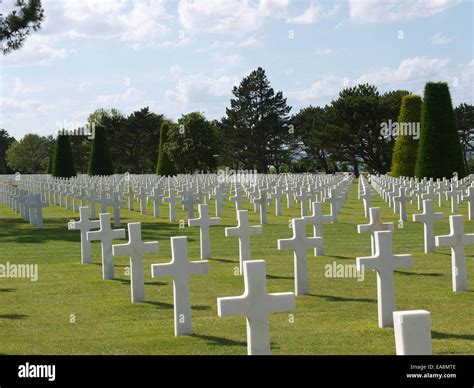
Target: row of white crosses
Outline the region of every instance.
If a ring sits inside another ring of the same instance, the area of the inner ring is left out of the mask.
[[[412,268],[412,256],[407,254],[401,255],[393,255],[392,238],[393,223],[383,223],[381,219],[381,208],[369,208],[370,223],[365,225],[358,225],[358,233],[371,233],[372,245],[372,256],[356,258],[357,271],[373,270],[377,271],[377,298],[379,327],[394,327],[397,355],[432,355],[431,340],[431,327],[430,312],[422,310],[402,311],[396,311],[394,280],[394,270],[404,268]]]
[[[0,183],[0,202],[4,204],[20,214],[23,219],[31,224],[36,226],[39,229],[43,228],[43,208],[48,207],[47,203],[42,201],[41,194],[33,192],[13,186],[11,183]]]
[[[270,354],[270,346],[268,320],[269,314],[282,311],[289,311],[294,309],[294,293],[270,294],[266,291],[265,261],[261,260],[251,261],[243,260],[245,293],[240,297],[218,298],[218,316],[246,315],[247,319],[248,333],[248,354]],[[83,206],[80,210],[81,218],[79,222],[70,223],[69,228],[81,230],[82,263],[90,263],[90,242],[96,239],[102,241],[103,267],[104,280],[113,277],[113,256],[130,256],[130,269],[132,302],[145,302],[145,296],[143,264],[142,258],[144,254],[158,253],[158,242],[143,242],[141,238],[141,223],[128,223],[129,242],[125,244],[111,245],[113,238],[122,238],[125,234],[125,230],[111,230],[109,213],[100,214],[100,221],[90,221],[88,215],[89,208]],[[170,263],[151,265],[152,278],[172,278],[174,291],[174,318],[175,336],[192,335],[192,326],[189,282],[190,276],[208,273],[210,263],[206,260],[189,262],[187,248],[187,237],[171,237],[172,259]],[[242,254],[250,256],[248,246],[248,234],[252,233],[248,224],[247,211],[239,211],[239,223],[237,236],[241,239],[241,260]],[[200,205],[200,214],[207,210],[207,205]],[[88,231],[99,226],[100,230],[96,232]],[[84,260],[85,255],[89,258]]]
[[[96,205],[100,206],[100,213],[106,213],[108,207],[113,207],[114,227],[120,227],[120,210],[127,202],[129,210],[135,210],[135,204],[138,200],[140,213],[146,214],[147,203],[152,203],[154,217],[160,217],[160,204],[165,203],[169,204],[169,218],[172,223],[176,221],[176,205],[180,203],[188,211],[188,219],[194,219],[194,205],[214,200],[217,218],[220,214],[230,186],[232,196],[228,199],[235,202],[240,211],[242,199],[249,197],[260,215],[262,224],[267,223],[267,205],[275,202],[275,215],[281,215],[282,199],[286,194],[288,207],[293,207],[293,199],[300,203],[302,217],[308,214],[308,204],[314,196],[324,202],[330,202],[333,213],[337,213],[341,206],[345,186],[342,184],[345,176],[315,175],[283,175],[277,176],[257,175],[257,183],[220,182],[217,174],[186,175],[170,178],[153,175],[135,175],[125,174],[106,177],[90,177],[83,175],[72,178],[57,178],[41,175],[22,176],[22,185],[28,188],[34,187],[40,191],[44,202],[64,207],[77,212],[80,206],[89,206],[91,218],[96,219]],[[252,186],[256,194],[251,197]],[[273,191],[268,188],[273,187]]]
[[[439,206],[443,208],[445,200],[451,200],[451,213],[457,213],[459,203],[464,202],[468,203],[468,216],[469,220],[474,220],[474,182],[474,178],[470,177],[466,177],[460,180],[455,177],[449,180],[445,179],[436,181],[424,179],[420,181],[413,178],[397,178],[386,176],[379,176],[371,175],[371,182],[376,190],[395,212],[400,212],[401,220],[406,221],[406,203],[409,199],[412,202],[417,201],[418,210],[421,210],[423,200],[427,199],[434,201],[438,198]]]
[[[266,293],[264,261],[249,262],[250,257],[249,234],[261,232],[261,227],[251,227],[248,223],[248,212],[243,210],[238,212],[239,225],[235,228],[226,228],[226,236],[234,235],[239,237],[241,270],[244,275],[244,282],[246,291],[242,297],[232,298],[220,298],[218,302],[219,316],[242,314],[247,315],[248,325],[248,354],[270,354],[268,327],[268,316],[271,312],[286,311],[294,308],[294,294],[290,293],[282,294],[270,294]],[[131,272],[132,302],[144,301],[144,281],[141,258],[143,254],[157,251],[157,244],[144,245],[141,241],[139,223],[129,224],[129,244],[115,245],[110,250],[112,239],[124,237],[124,230],[110,230],[110,216],[106,214],[100,214],[100,231],[90,233],[89,229],[99,226],[93,221],[89,221],[88,210],[85,206],[81,211],[81,221],[70,225],[71,229],[81,229],[81,245],[88,244],[95,239],[102,241],[103,265],[104,279],[114,275],[112,271],[106,269],[113,265],[113,255],[129,255],[131,259]],[[191,274],[206,273],[208,262],[201,262],[200,268],[194,271],[181,268],[166,270],[161,274],[162,265],[152,265],[152,277],[166,276],[170,275],[174,280],[175,294],[175,335],[191,334],[191,325],[188,278]],[[208,232],[210,226],[219,222],[219,218],[209,218],[207,205],[199,204],[199,218],[189,220],[190,226],[199,226],[201,230],[201,257],[210,255]],[[172,239],[173,259],[171,265],[177,265],[181,262],[187,262],[186,237]],[[305,225],[313,220],[319,220],[313,223],[316,232],[322,233],[318,215],[321,210],[321,203],[313,203],[313,216],[308,216],[308,220],[303,220]],[[296,225],[293,232],[298,240],[301,233],[305,236],[305,231]],[[90,252],[90,247],[82,249],[84,255]],[[314,238],[322,243],[322,237]],[[248,272],[245,268],[256,268]],[[322,244],[317,248],[322,252]],[[82,234],[87,232],[87,238]]]
[[[433,193],[428,189],[427,193],[421,196],[423,212],[419,214],[413,214],[413,222],[423,222],[424,226],[424,252],[427,253],[435,252],[436,246],[447,246],[451,247],[452,275],[452,288],[454,292],[463,291],[468,291],[465,246],[474,244],[474,234],[466,234],[464,231],[464,215],[453,215],[449,216],[450,222],[450,234],[446,236],[435,236],[434,227],[435,222],[443,219],[443,213],[434,211]],[[466,189],[467,194],[463,197],[468,203],[468,219],[472,221],[473,198],[474,186],[470,185]],[[381,177],[371,176],[372,183],[375,183],[375,187],[381,187],[380,181]],[[466,178],[457,186],[461,187],[471,183],[471,178]],[[362,177],[362,186],[367,185]],[[453,197],[456,191],[451,191]]]
[[[393,271],[397,268],[406,268],[411,266],[411,255],[393,255],[391,247],[393,224],[389,223],[385,224],[381,221],[380,208],[369,208],[370,223],[366,225],[358,225],[359,233],[372,232],[372,258],[357,258],[357,264],[359,271],[365,268],[377,270],[377,285],[379,320],[379,327],[395,326],[395,330],[397,354],[431,354],[430,313],[422,310],[412,311],[395,311],[395,299],[393,281]],[[425,253],[433,252],[436,245],[450,246],[452,251],[453,292],[467,290],[467,273],[464,247],[469,244],[474,244],[474,234],[464,234],[464,219],[463,215],[450,216],[451,233],[447,236],[434,236],[434,222],[443,218],[443,214],[434,212],[433,198],[423,199],[423,213],[413,215],[413,221],[424,222],[425,246]],[[365,194],[370,190],[363,177],[359,181],[359,197],[364,200],[364,206],[367,206]],[[400,211],[401,217],[404,212]],[[468,188],[468,192],[473,189]]]

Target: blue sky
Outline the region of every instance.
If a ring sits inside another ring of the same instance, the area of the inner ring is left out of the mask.
[[[27,133],[54,134],[63,126],[71,129],[84,123],[91,112],[98,108],[118,108],[126,114],[145,106],[172,119],[192,111],[200,111],[210,118],[222,118],[230,100],[232,87],[258,65],[264,68],[274,88],[283,92],[295,114],[302,106],[325,105],[335,98],[343,87],[365,82],[377,85],[380,90],[407,89],[420,95],[426,81],[445,81],[449,83],[454,104],[474,102],[474,4],[472,0],[247,0],[113,0],[43,0],[46,18],[42,30],[31,35],[23,48],[1,58],[0,126],[18,139]],[[14,0],[3,0],[3,13],[7,12]]]

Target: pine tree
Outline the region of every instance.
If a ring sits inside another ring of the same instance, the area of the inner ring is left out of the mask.
[[[14,4],[14,9],[8,14],[0,18],[0,42],[2,45],[3,54],[6,54],[21,47],[32,30],[37,32],[41,27],[41,23],[44,18],[44,11],[42,7],[41,0],[17,0]]]
[[[397,136],[394,148],[391,171],[393,176],[398,177],[402,176],[409,177],[414,177],[416,164],[418,145],[418,139],[413,135],[417,133],[413,131],[410,135],[409,133]],[[403,124],[414,125],[419,125],[421,117],[422,100],[420,96],[414,95],[407,95],[402,98],[402,103],[398,122],[399,126],[403,127]]]
[[[53,176],[56,177],[68,178],[76,176],[74,162],[70,140],[69,135],[58,135],[55,146],[54,150],[53,169]]]
[[[263,69],[259,67],[242,80],[240,84],[234,87],[232,92],[234,97],[230,102],[230,107],[226,109],[226,116],[222,121],[221,126],[223,145],[221,156],[222,163],[238,168],[257,169],[261,172],[267,172],[270,165],[274,166],[278,171],[283,164],[290,163],[292,151],[290,145],[294,147],[295,136],[289,124],[289,114],[291,109],[281,91],[275,93]]]
[[[449,89],[447,83],[426,83],[425,88],[421,119],[421,133],[418,150],[416,169],[416,176],[419,178],[451,178],[455,173],[460,178],[466,177],[466,170],[463,161],[463,157],[460,140],[451,100]]]
[[[165,149],[166,143],[168,138],[169,124],[168,122],[163,122],[161,126],[160,133],[159,149],[157,167],[156,171],[158,175],[165,176],[172,176],[176,175],[176,168],[174,164],[170,159]]]
[[[95,134],[92,145],[89,162],[88,171],[88,175],[113,175],[114,172],[108,144],[107,139],[105,127],[101,125],[97,125],[95,128]]]

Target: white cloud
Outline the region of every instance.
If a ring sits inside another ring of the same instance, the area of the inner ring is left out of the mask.
[[[203,53],[220,50],[224,50],[237,47],[246,47],[255,46],[258,42],[257,38],[253,36],[249,36],[251,37],[245,38],[238,42],[234,41],[226,40],[216,40],[214,41],[206,47],[202,47],[195,50],[195,52],[199,53]]]
[[[442,45],[447,44],[452,42],[452,37],[445,35],[441,33],[437,33],[433,35],[431,39],[431,43],[435,45]]]
[[[141,97],[141,93],[137,89],[130,87],[121,93],[95,96],[97,97],[94,99],[95,103],[103,105],[114,105],[124,106],[125,104],[129,104],[137,102]]]
[[[180,78],[175,89],[167,89],[164,96],[169,100],[185,105],[194,102],[198,102],[209,97],[220,97],[230,95],[234,85],[238,84],[239,81],[237,77],[234,77],[223,75],[217,78],[211,78],[199,73],[186,76]]]
[[[313,2],[303,13],[297,16],[288,19],[287,22],[293,24],[311,24],[316,22],[322,19],[328,18],[335,15],[339,10],[340,6],[336,4],[332,7],[326,9],[319,4]]]
[[[182,26],[189,30],[211,32],[235,33],[240,34],[255,30],[262,26],[269,17],[276,18],[280,17],[286,12],[286,8],[289,4],[289,0],[259,0],[252,2],[241,0],[180,0],[178,7],[179,18]]]
[[[121,39],[125,41],[131,41],[138,42],[151,41],[159,39],[166,35],[168,29],[164,25],[159,23],[162,17],[166,16],[166,11],[162,0],[152,0],[147,3],[135,3],[130,13],[120,15],[118,19],[119,23],[122,27]]]
[[[366,73],[355,80],[354,83],[368,83],[377,85],[386,84],[402,83],[410,81],[423,80],[445,79],[447,72],[448,59],[429,58],[423,57],[414,57],[402,60],[397,68],[386,67]]]
[[[453,101],[456,105],[462,102],[470,104],[474,104],[474,92],[473,88],[474,82],[474,59],[466,64],[459,65],[458,74],[455,74],[450,83],[450,88],[452,92],[453,96]]]
[[[315,50],[315,54],[319,56],[327,56],[335,54],[335,50],[328,48],[324,48],[326,49],[317,49]]]
[[[242,59],[242,56],[238,54],[222,54],[218,53],[214,55],[215,60],[220,63],[227,68],[235,66],[241,63]]]
[[[170,75],[174,77],[181,75],[183,70],[181,66],[176,64],[171,66],[170,65],[169,71]]]
[[[408,1],[394,0],[349,0],[350,6],[350,17],[353,22],[362,23],[369,23],[401,21],[407,21],[420,18],[429,17],[443,12],[449,8],[458,4],[461,0],[412,0]]]
[[[331,98],[336,98],[338,94],[343,88],[360,84],[367,83],[377,86],[381,90],[407,89],[411,91],[422,90],[426,82],[431,81],[440,81],[447,82],[452,86],[453,76],[448,70],[447,66],[449,62],[447,59],[430,58],[422,57],[406,58],[401,61],[398,67],[385,67],[371,71],[351,79],[344,77],[329,75],[323,77],[315,82],[308,88],[297,91],[288,92],[285,94],[292,99],[300,102],[324,105],[329,102]],[[474,60],[459,69],[458,83],[459,91],[452,87],[453,94],[456,100],[466,100],[469,96],[468,90],[474,79],[473,74]]]
[[[33,99],[27,99],[5,98],[0,98],[0,110],[6,110],[10,114],[17,112],[24,112],[28,111],[32,112],[35,111],[40,113],[44,113],[51,109],[51,106],[40,102],[39,100]]]
[[[256,45],[258,42],[257,38],[256,38],[252,36],[252,37],[247,38],[243,40],[239,43],[239,47],[247,47]]]
[[[46,34],[60,34],[73,38],[100,38],[105,39],[116,38],[134,44],[149,42],[160,40],[167,34],[168,30],[163,22],[169,20],[170,16],[166,12],[164,0],[144,0],[140,1],[124,0],[96,0],[64,1],[46,0],[43,5],[48,16],[44,24],[43,29]]]
[[[315,82],[308,88],[298,91],[292,91],[285,93],[288,97],[297,101],[302,102],[310,102],[321,101],[330,97],[335,96],[344,86],[344,78],[336,76],[329,75],[323,77],[319,80]]]
[[[55,60],[64,60],[71,52],[63,48],[55,47],[57,39],[53,39],[43,35],[35,34],[28,37],[24,45],[20,50],[16,50],[2,57],[2,65],[34,65],[32,64],[46,65]]]

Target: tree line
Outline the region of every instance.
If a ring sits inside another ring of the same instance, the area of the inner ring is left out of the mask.
[[[219,120],[209,120],[200,112],[185,113],[175,122],[145,107],[126,116],[117,109],[98,109],[87,118],[90,126],[104,128],[111,161],[111,173],[161,173],[165,174],[190,173],[197,171],[212,171],[225,166],[233,169],[254,170],[261,172],[316,172],[353,171],[357,174],[361,168],[368,171],[383,173],[391,171],[396,135],[383,133],[380,125],[398,121],[403,97],[411,94],[406,90],[398,90],[380,93],[374,85],[364,84],[344,88],[335,99],[323,107],[308,106],[293,114],[292,109],[281,91],[274,91],[263,69],[257,68],[232,89],[232,97],[224,117]],[[41,136],[29,134],[19,141],[14,140],[5,130],[0,130],[0,172],[44,173],[52,163],[55,140],[53,136]],[[474,151],[474,106],[463,103],[453,110],[466,169],[472,168],[472,155]],[[69,136],[75,173],[88,173],[93,141],[86,136]]]

